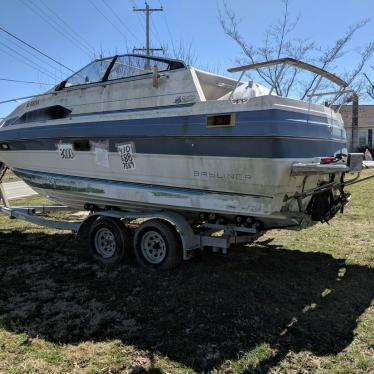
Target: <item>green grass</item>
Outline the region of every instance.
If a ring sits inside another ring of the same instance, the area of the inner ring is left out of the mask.
[[[11,182],[19,181],[20,179],[9,170],[8,170],[5,175],[3,181],[4,183]]]
[[[191,373],[200,372],[223,373],[370,373],[374,365],[374,198],[374,180],[350,187],[353,197],[344,214],[332,220],[330,225],[319,224],[302,231],[271,231],[251,246],[238,246],[226,257],[207,253],[200,260],[192,260],[171,272],[148,272],[138,268],[131,260],[115,269],[107,269],[92,262],[85,254],[85,244],[76,242],[71,234],[37,227],[0,215],[0,373]],[[37,196],[16,203],[40,204],[45,201]]]

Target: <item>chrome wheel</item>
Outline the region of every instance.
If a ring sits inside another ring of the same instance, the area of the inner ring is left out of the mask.
[[[167,246],[165,241],[163,237],[159,232],[155,231],[149,231],[144,234],[141,240],[141,250],[144,257],[149,263],[154,264],[159,264],[165,259],[167,252]]]
[[[95,248],[98,254],[99,254],[104,258],[112,258],[116,251],[116,242],[114,234],[108,229],[106,228],[101,228],[96,232],[94,240]]]

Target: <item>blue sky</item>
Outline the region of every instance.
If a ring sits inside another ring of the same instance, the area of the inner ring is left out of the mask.
[[[94,54],[86,50],[93,49],[110,54],[125,52],[127,48],[144,47],[144,15],[132,11],[133,6],[143,7],[144,1],[135,0],[1,0],[2,9],[0,13],[0,26],[6,29],[75,70],[87,64]],[[154,7],[164,6],[164,12],[156,12],[152,15],[151,32],[152,45],[157,47],[161,44],[177,44],[181,41],[191,43],[200,65],[224,70],[233,65],[236,58],[240,56],[240,50],[222,31],[218,18],[218,10],[221,0],[149,0],[149,4]],[[342,35],[349,25],[365,18],[374,17],[374,0],[291,0],[291,14],[295,16],[299,14],[301,18],[296,31],[297,37],[313,39],[320,46],[330,45]],[[68,76],[69,72],[40,56],[34,57],[18,47],[11,38],[0,32],[0,78],[14,79],[47,83],[56,83]],[[228,3],[241,18],[240,30],[245,38],[256,44],[261,44],[265,28],[280,17],[282,10],[281,0],[232,0]],[[335,68],[337,73],[341,73],[349,69],[357,60],[356,48],[374,40],[374,19],[355,36],[350,46],[350,52]],[[38,84],[23,84],[0,81],[0,101],[12,98],[30,95],[44,91],[49,86]],[[43,1],[54,12],[73,30],[74,35],[67,38],[68,32],[55,29],[57,20],[43,5]],[[16,104],[0,104],[0,117],[5,117]],[[122,23],[111,13],[105,2],[115,11]],[[117,26],[115,27],[107,21],[94,5]],[[29,65],[38,64],[37,71]],[[25,60],[19,53],[30,59]]]

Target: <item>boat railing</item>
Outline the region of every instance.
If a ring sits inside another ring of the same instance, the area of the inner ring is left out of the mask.
[[[345,93],[348,83],[343,80],[334,74],[323,69],[305,62],[288,57],[284,58],[245,65],[228,69],[228,72],[232,73],[241,72],[241,74],[234,89],[231,93],[229,99],[230,100],[238,87],[245,73],[250,70],[255,70],[276,65],[281,65],[281,67],[277,73],[274,81],[269,91],[269,95],[271,96],[283,74],[285,67],[289,65],[311,72],[319,76],[315,84],[311,88],[311,94],[306,95],[310,101],[312,97],[319,96],[324,96],[324,94],[315,94],[323,78],[327,79],[341,88],[337,91],[331,92],[335,95],[330,105],[331,107],[336,99]]]
[[[340,90],[317,93],[307,94],[306,96],[310,98],[313,97],[318,97],[335,95],[333,99],[329,105],[330,109],[337,98],[344,94],[351,94],[351,96],[348,96],[346,100],[342,100],[342,102],[336,108],[336,112],[340,112],[340,111],[342,107],[351,97],[357,93],[353,90],[348,90],[342,89]]]

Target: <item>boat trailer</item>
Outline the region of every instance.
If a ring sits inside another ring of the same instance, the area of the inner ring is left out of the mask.
[[[257,239],[262,233],[254,221],[252,226],[245,225],[223,224],[206,222],[201,225],[199,234],[195,232],[187,219],[180,214],[170,211],[129,212],[116,210],[97,210],[93,208],[83,220],[75,221],[56,219],[46,216],[51,213],[64,212],[78,213],[77,211],[65,206],[11,206],[5,191],[2,180],[7,170],[7,166],[0,164],[0,211],[13,219],[19,219],[43,227],[73,232],[78,239],[89,241],[91,249],[95,254],[94,258],[107,264],[112,264],[112,256],[117,245],[132,247],[132,242],[135,248],[140,241],[146,241],[144,245],[148,250],[148,258],[144,261],[137,261],[146,267],[158,267],[157,256],[161,256],[162,252],[166,250],[168,243],[164,242],[162,236],[171,237],[178,232],[180,241],[177,251],[182,255],[177,257],[162,269],[174,267],[182,260],[191,259],[197,252],[210,247],[212,251],[227,254],[231,244],[250,243]],[[144,225],[148,234],[148,242],[144,230]],[[154,234],[153,240],[149,232]],[[140,220],[141,223],[132,223]]]
[[[227,253],[231,245],[242,243],[251,243],[264,233],[257,221],[242,224],[225,224],[218,221],[207,220],[199,224],[199,230],[194,230],[191,223],[181,214],[171,211],[130,212],[112,209],[100,210],[92,205],[87,207],[88,214],[83,220],[77,221],[54,219],[45,215],[56,212],[78,212],[68,207],[62,206],[11,206],[6,194],[2,181],[7,170],[6,166],[0,162],[0,211],[13,219],[20,219],[39,226],[73,232],[78,239],[88,240],[91,254],[97,260],[105,264],[115,264],[121,261],[129,251],[134,252],[138,262],[145,267],[166,269],[175,267],[183,260],[191,259],[197,253],[206,248],[210,248],[215,252]],[[300,201],[307,196],[313,195],[313,204],[319,206],[316,216],[321,222],[328,222],[349,201],[349,195],[343,192],[344,187],[373,178],[374,174],[360,179],[360,170],[367,168],[374,168],[374,161],[363,161],[363,154],[349,154],[347,161],[339,160],[324,164],[320,162],[308,163],[294,163],[291,172],[291,176],[303,176],[307,177],[314,174],[357,173],[357,177],[348,181],[340,180],[333,180],[310,191],[303,191],[296,196],[289,197]],[[327,206],[322,201],[325,193],[327,197],[332,188],[338,188],[342,193],[342,199]]]

